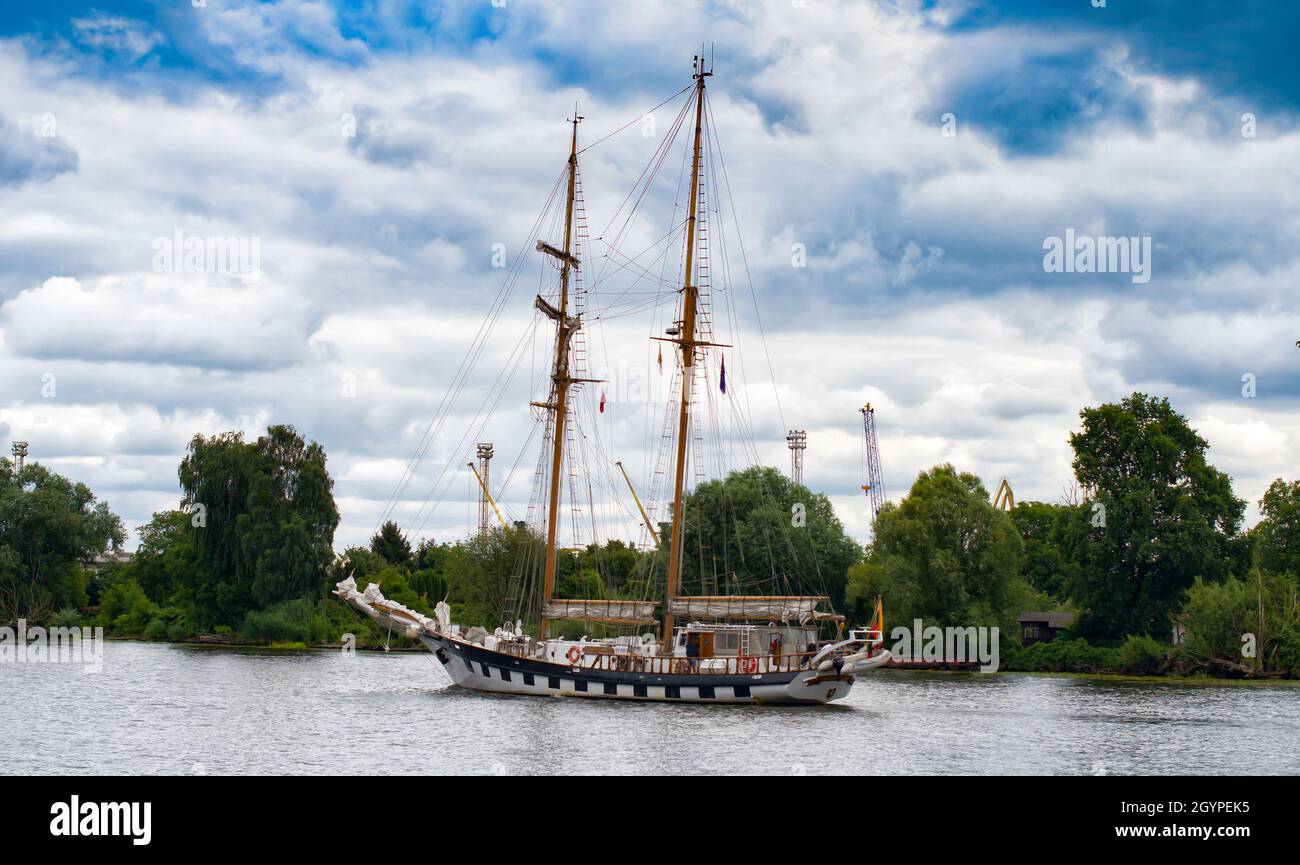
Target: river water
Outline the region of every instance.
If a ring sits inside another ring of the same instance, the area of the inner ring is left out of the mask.
[[[266,652],[115,642],[106,644],[102,672],[86,674],[78,664],[0,663],[0,773],[180,774],[705,773],[1035,774],[1300,773],[1300,688],[1277,685],[1231,686],[1012,674],[873,672],[859,679],[848,700],[823,707],[705,706],[483,695],[450,686],[432,655],[329,652]]]

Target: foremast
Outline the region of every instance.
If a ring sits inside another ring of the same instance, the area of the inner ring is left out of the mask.
[[[536,307],[554,321],[557,329],[550,401],[536,405],[549,410],[552,418],[552,448],[547,510],[541,639],[547,639],[549,622],[544,611],[553,599],[557,564],[557,547],[560,482],[567,419],[569,387],[577,380],[571,376],[569,359],[571,338],[581,327],[580,317],[568,315],[569,290],[571,271],[580,264],[572,252],[574,204],[575,200],[577,163],[577,128],[582,119],[575,110],[568,164],[568,176],[563,248],[559,250],[539,239],[537,249],[560,261],[560,289],[558,306],[553,306],[539,295],[535,302]]]
[[[705,79],[714,73],[705,70],[704,57],[696,56],[693,60],[695,87],[695,117],[690,195],[687,218],[682,311],[678,324],[679,331],[670,341],[677,343],[681,351],[682,377],[676,444],[674,490],[662,639],[666,645],[672,638],[675,618],[671,610],[671,602],[679,594],[684,532],[684,482],[688,447],[689,419],[697,348],[708,344],[695,339],[698,295],[694,265],[700,167]]]

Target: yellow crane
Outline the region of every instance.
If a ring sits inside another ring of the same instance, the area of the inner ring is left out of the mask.
[[[992,503],[995,508],[1009,511],[1015,507],[1015,501],[1013,492],[1007,479],[1003,477],[995,493],[994,498]]]
[[[507,523],[486,485],[473,462],[468,464],[475,476],[486,499],[491,506],[498,520],[503,528],[509,528]]]
[[[625,479],[634,500],[641,515],[645,526],[649,532],[651,537],[654,541],[657,548],[660,547],[660,541],[659,534],[655,529],[637,494],[629,477],[621,461],[616,461],[616,466],[618,466]]]

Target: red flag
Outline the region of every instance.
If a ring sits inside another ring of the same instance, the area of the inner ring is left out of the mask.
[[[599,406],[599,412],[603,413],[605,409],[606,396],[603,390],[600,397]]]

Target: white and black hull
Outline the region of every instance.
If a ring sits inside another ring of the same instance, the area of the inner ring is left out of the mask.
[[[823,704],[846,697],[853,685],[854,675],[803,669],[738,675],[699,673],[679,674],[599,669],[516,656],[426,631],[418,637],[434,654],[456,685],[480,691],[506,694],[701,703]]]

